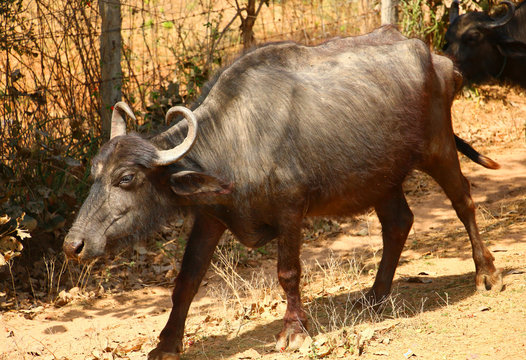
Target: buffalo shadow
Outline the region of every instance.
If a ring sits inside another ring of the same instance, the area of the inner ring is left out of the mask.
[[[309,335],[315,336],[323,332],[317,329],[328,329],[333,331],[345,327],[358,326],[362,324],[378,323],[395,318],[410,318],[419,315],[423,312],[428,312],[454,305],[471,296],[476,292],[474,284],[474,272],[455,275],[427,277],[432,282],[418,284],[410,283],[403,279],[398,279],[393,282],[393,294],[384,308],[377,313],[372,310],[355,305],[354,301],[361,297],[365,289],[350,291],[335,295],[320,296],[306,302],[306,309],[309,314],[309,320],[310,324]],[[283,322],[280,317],[267,323],[261,324],[232,338],[232,333],[223,335],[205,337],[198,340],[183,353],[182,360],[199,359],[205,358],[211,360],[227,358],[254,348],[259,354],[275,352],[275,337],[282,330]],[[331,318],[333,314],[340,314],[338,319]],[[258,321],[256,316],[246,321]]]

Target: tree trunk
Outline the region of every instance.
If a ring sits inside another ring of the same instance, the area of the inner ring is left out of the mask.
[[[122,79],[121,56],[122,41],[121,36],[121,9],[120,0],[107,0],[105,1],[99,1],[99,9],[102,20],[102,24],[100,40],[101,72],[101,83],[100,87],[101,105],[102,134],[103,140],[109,139],[111,124],[112,105],[121,100],[122,94]]]
[[[398,21],[398,14],[397,12],[398,0],[381,0],[381,23],[382,25],[389,24],[397,25]]]
[[[242,40],[245,50],[250,48],[255,45],[255,39],[253,29],[255,23],[256,17],[256,0],[248,0],[246,8],[246,14],[247,12],[246,18],[241,17],[241,22],[242,22],[241,26]]]

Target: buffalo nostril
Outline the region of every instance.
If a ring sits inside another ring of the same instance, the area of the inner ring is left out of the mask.
[[[63,249],[67,257],[73,259],[78,259],[80,254],[82,251],[84,247],[84,241],[82,238],[78,238],[70,236],[66,236],[65,241],[64,239]]]
[[[78,256],[82,251],[84,247],[84,241],[81,239],[79,243],[78,244],[78,245],[75,250],[75,254]]]

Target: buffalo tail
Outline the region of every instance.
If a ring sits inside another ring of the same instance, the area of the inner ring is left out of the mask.
[[[466,141],[455,135],[455,143],[458,151],[459,151],[473,161],[487,168],[492,169],[499,169],[500,165],[496,162],[488,157],[481,154],[477,151],[469,144]]]

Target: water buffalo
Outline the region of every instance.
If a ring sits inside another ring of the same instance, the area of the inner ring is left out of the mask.
[[[497,164],[480,154],[453,134],[450,109],[459,80],[449,59],[431,54],[424,42],[406,38],[388,25],[364,36],[335,39],[313,47],[287,42],[264,45],[242,56],[220,72],[210,84],[192,111],[185,108],[172,108],[166,117],[181,113],[186,118],[150,141],[126,132],[124,117],[134,118],[131,108],[120,102],[114,108],[110,138],[92,162],[93,186],[63,244],[68,257],[82,261],[103,255],[106,243],[130,236],[147,235],[183,208],[194,213],[195,219],[172,295],[173,307],[156,348],[150,352],[149,359],[172,359],[182,352],[184,326],[190,304],[208,267],[220,236],[228,229],[246,246],[255,248],[277,238],[277,274],[287,299],[283,330],[277,335],[277,348],[297,348],[306,336],[307,318],[300,297],[300,248],[302,223],[305,216],[348,216],[374,207],[382,225],[383,253],[375,282],[363,301],[377,304],[388,296],[397,264],[413,220],[402,187],[403,180],[415,168],[431,175],[445,191],[469,235],[476,269],[476,289],[502,288],[502,276],[493,264],[494,258],[481,240],[475,219],[475,209],[468,182],[461,173],[455,142],[469,157],[487,167],[496,168]]]
[[[466,81],[473,83],[482,83],[492,79],[502,80],[520,85],[526,89],[526,1],[521,2],[516,8],[510,1],[503,1],[507,8],[506,14],[494,19],[484,12],[470,12],[459,16],[459,1],[454,1],[450,9],[449,26],[445,35],[446,41],[444,52],[454,58]]]

